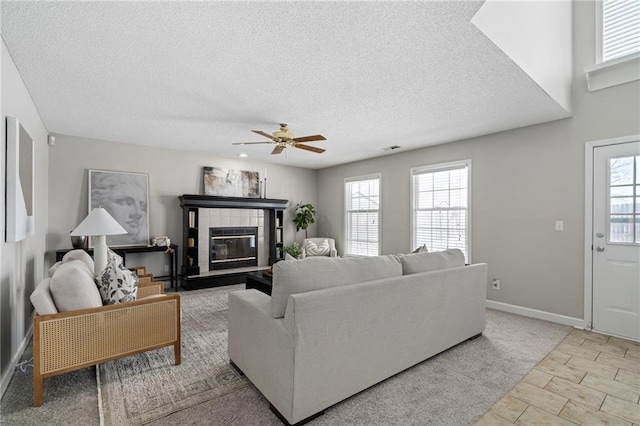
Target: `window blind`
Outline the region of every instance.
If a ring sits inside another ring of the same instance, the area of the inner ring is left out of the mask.
[[[603,61],[606,61],[635,53],[640,51],[640,1],[636,0],[603,0],[602,7],[602,38],[603,36],[602,49]]]
[[[380,223],[379,218],[380,196],[380,175],[359,178],[352,178],[345,180],[345,222],[346,240],[345,254],[352,255],[374,256],[379,254],[379,231]]]
[[[413,221],[413,248],[425,244],[430,251],[439,251],[454,248],[460,249],[465,254],[465,258],[469,261],[469,185],[469,161],[412,169]]]

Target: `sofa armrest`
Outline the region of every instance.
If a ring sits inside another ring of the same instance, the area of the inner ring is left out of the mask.
[[[271,297],[254,289],[234,291],[229,293],[228,314],[228,352],[230,359],[251,381],[274,406],[284,415],[291,414],[293,393],[293,353],[294,339],[291,330],[286,329],[283,318],[274,319],[270,312]]]

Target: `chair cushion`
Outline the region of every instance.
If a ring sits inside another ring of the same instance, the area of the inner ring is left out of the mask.
[[[41,281],[33,292],[30,296],[30,300],[36,311],[40,315],[54,314],[58,312],[50,292],[50,278],[46,278]]]
[[[80,260],[74,260],[63,263],[55,272],[49,283],[51,295],[56,306],[59,312],[69,311],[94,307],[102,306],[102,300],[93,276],[93,270],[90,270],[87,264]]]
[[[328,240],[324,239],[321,243],[316,245],[313,241],[307,241],[305,246],[306,256],[328,256],[330,252],[330,246]]]
[[[89,268],[93,273],[94,269],[94,262],[92,257],[85,251],[81,249],[75,249],[77,250],[72,250],[68,252],[63,256],[62,261],[63,263],[74,260],[79,260],[84,262]]]
[[[419,273],[456,267],[465,266],[465,261],[464,254],[458,249],[448,249],[448,250],[437,252],[421,252],[409,254],[399,257],[399,259],[402,265],[403,275]]]
[[[356,283],[398,276],[402,276],[402,266],[396,256],[388,255],[384,256],[336,258],[338,257],[312,257],[294,262],[286,261],[273,264],[273,281],[271,301],[271,314],[273,318],[280,318],[284,316],[289,295]]]
[[[96,281],[103,304],[106,305],[135,301],[137,296],[138,280],[137,274],[127,269],[122,262],[122,258],[118,255],[109,250],[109,259],[105,268],[97,278],[96,276]]]

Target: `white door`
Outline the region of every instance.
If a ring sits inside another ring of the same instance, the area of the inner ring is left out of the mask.
[[[640,142],[632,142],[594,148],[593,165],[593,219],[592,242],[593,287],[592,326],[594,330],[638,340],[640,336]]]

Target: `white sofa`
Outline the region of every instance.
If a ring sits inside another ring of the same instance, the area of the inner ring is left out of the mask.
[[[487,276],[487,264],[464,265],[464,257],[458,249],[442,252],[357,258],[312,257],[304,260],[279,262],[274,265],[272,298],[254,289],[237,291],[229,293],[228,352],[231,362],[246,375],[270,402],[272,410],[286,423],[293,424],[307,420],[334,404],[457,344],[481,334],[485,326],[485,307]]]

